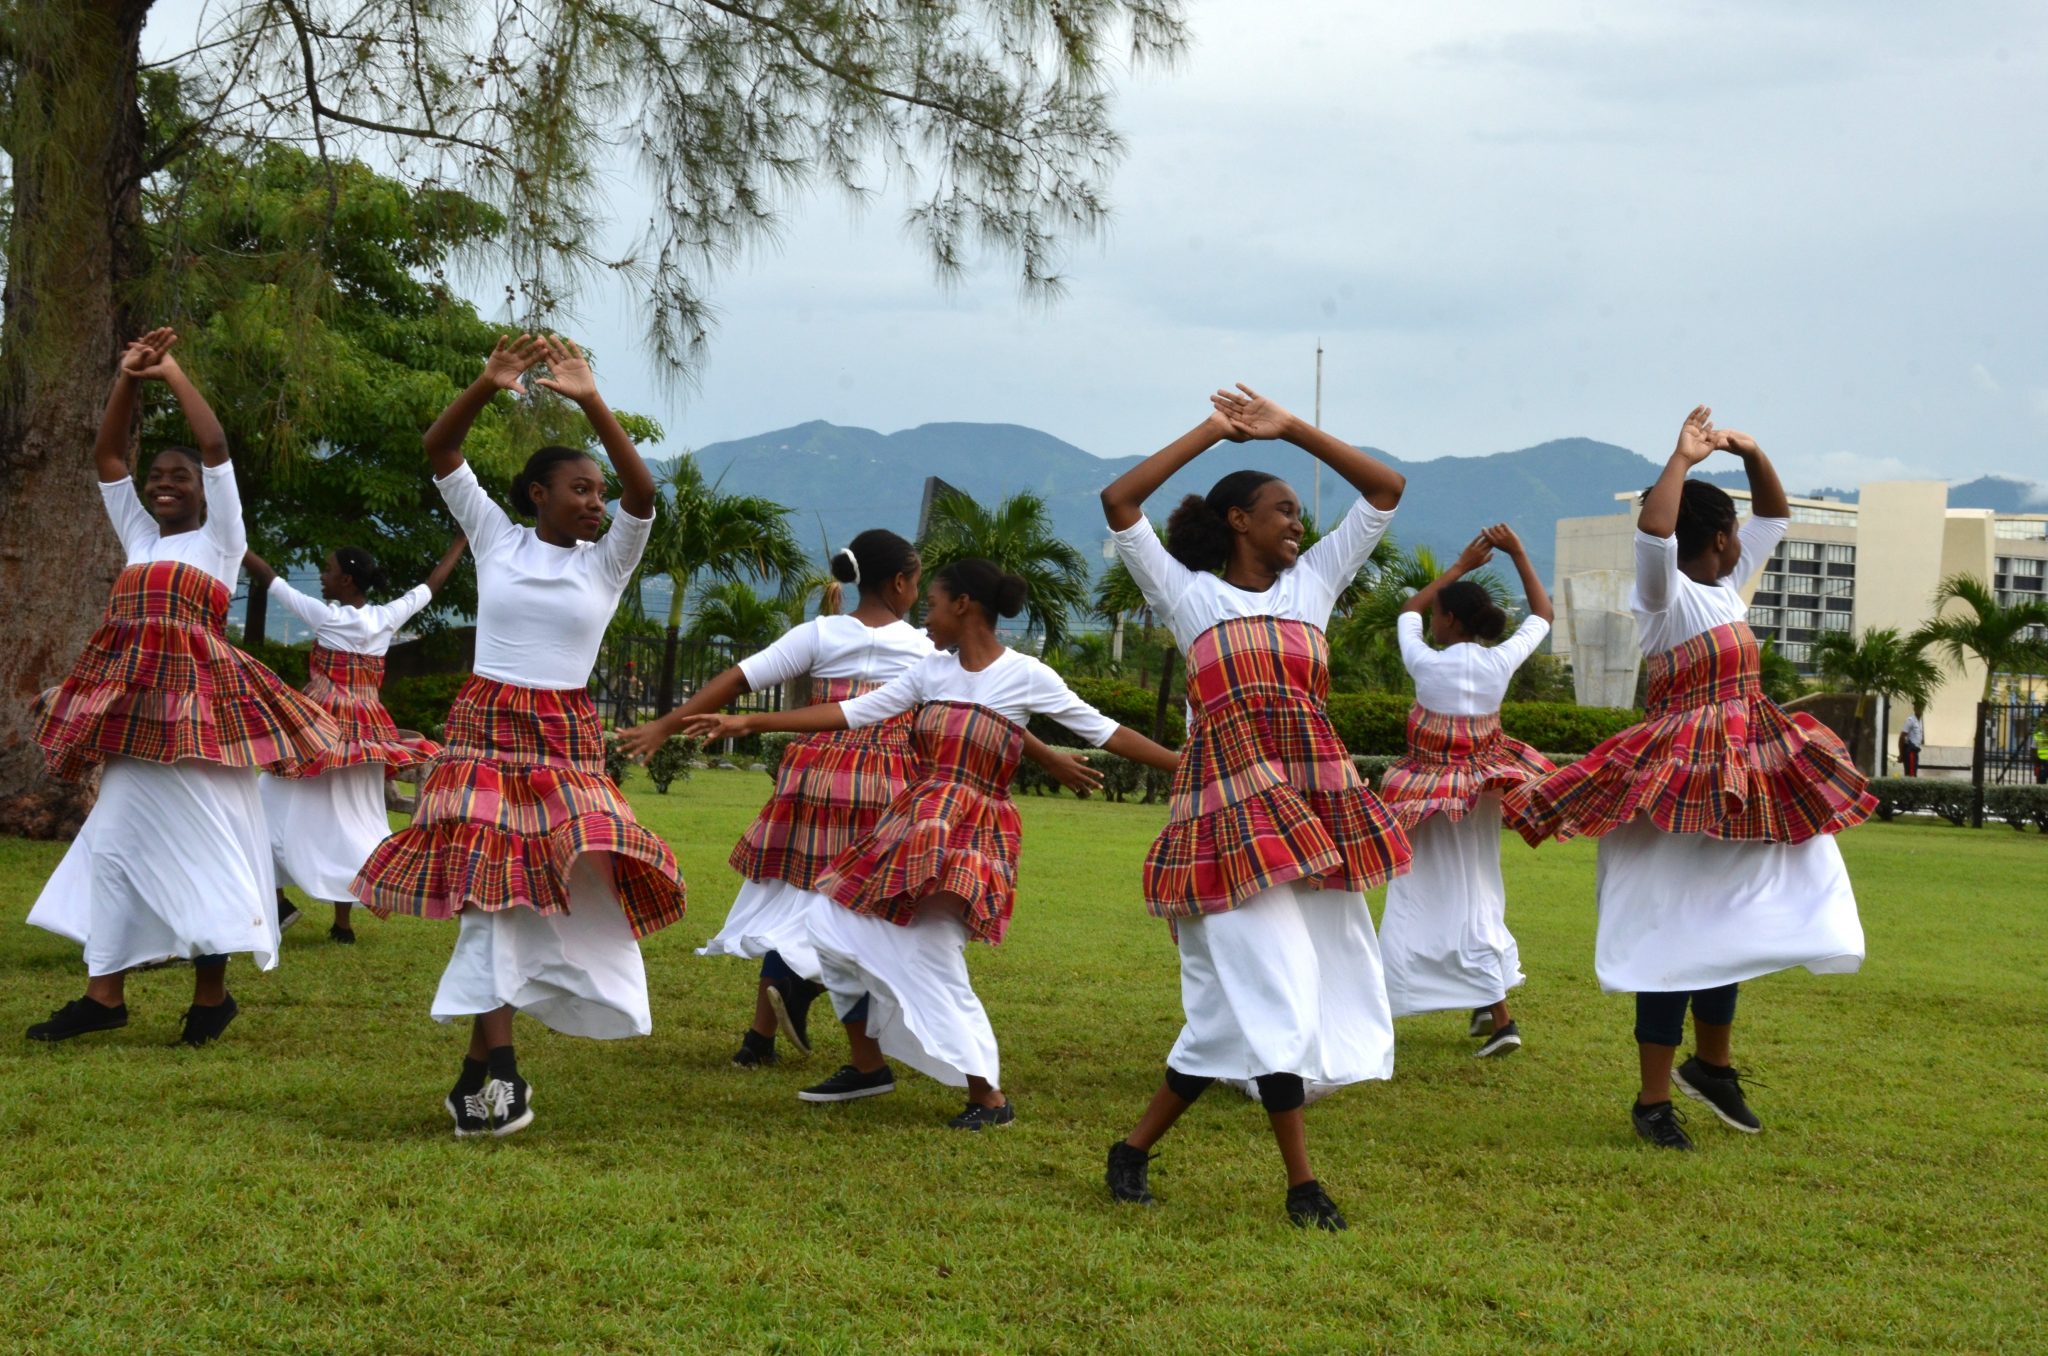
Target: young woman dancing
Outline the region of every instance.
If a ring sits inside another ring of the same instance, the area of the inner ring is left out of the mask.
[[[1485,1038],[1475,1054],[1486,1058],[1511,1053],[1522,1041],[1508,1010],[1506,992],[1523,982],[1516,943],[1505,922],[1505,893],[1500,869],[1502,794],[1554,767],[1531,747],[1502,733],[1498,712],[1513,675],[1549,632],[1552,606],[1520,540],[1504,523],[1484,529],[1446,572],[1406,602],[1397,623],[1400,651],[1416,690],[1407,726],[1408,752],[1385,773],[1379,794],[1410,836],[1412,870],[1390,882],[1379,933],[1392,1015],[1472,1009],[1471,1033]],[[1505,642],[1506,615],[1467,574],[1485,565],[1497,548],[1515,561],[1530,614]],[[1437,648],[1422,638],[1425,612]]]
[[[437,487],[470,543],[477,567],[478,609],[474,675],[456,697],[447,721],[447,748],[421,788],[413,823],[380,845],[354,882],[353,894],[381,917],[395,912],[461,920],[456,944],[431,1007],[436,1021],[473,1018],[469,1052],[445,1104],[459,1136],[514,1133],[531,1123],[531,1086],[518,1072],[513,1046],[513,1014],[520,1011],[565,1034],[608,1040],[651,1033],[652,1026],[639,938],[682,918],[686,898],[673,853],[641,824],[603,768],[602,734],[587,685],[604,632],[649,538],[656,501],[654,477],[601,395],[577,346],[553,337],[500,338],[484,370],[424,435]],[[533,382],[579,404],[610,459],[623,493],[607,529],[602,468],[581,450],[551,445],[533,453],[512,485],[514,507],[536,526],[515,525],[484,491],[461,451],[468,428],[500,390],[523,392],[523,374],[544,360],[550,375]]]
[[[342,747],[299,779],[262,778],[260,784],[279,883],[278,904],[281,926],[296,920],[296,912],[285,899],[282,887],[294,884],[311,897],[333,903],[330,940],[348,945],[356,941],[350,922],[353,879],[391,829],[385,806],[385,778],[431,759],[441,747],[431,739],[402,737],[379,697],[387,652],[395,636],[444,586],[467,547],[459,533],[427,578],[393,603],[370,605],[367,594],[387,588],[387,578],[370,553],[356,546],[329,552],[320,574],[321,599],[300,592],[251,551],[242,558],[253,583],[314,631],[306,693],[338,722]]]
[[[1023,748],[1023,726],[1033,714],[1046,715],[1097,746],[1155,767],[1173,768],[1176,756],[1083,703],[1048,666],[1001,643],[996,620],[1022,611],[1026,585],[987,561],[969,557],[940,569],[927,591],[926,631],[940,650],[874,692],[793,713],[692,716],[683,728],[708,738],[783,730],[800,733],[866,728],[914,712],[912,738],[920,775],[893,800],[872,830],[841,854],[818,878],[810,914],[810,939],[851,1046],[851,1063],[797,1096],[811,1102],[847,1101],[894,1091],[892,1057],[968,1094],[968,1104],[948,1125],[970,1131],[1012,1123],[1015,1110],[1002,1090],[997,1045],[986,1011],[970,983],[964,951],[969,940],[1000,944],[1013,911],[1021,826],[1007,790]]]
[[[199,1046],[218,1038],[239,1011],[224,981],[229,953],[247,952],[261,970],[275,966],[279,944],[272,865],[257,787],[258,768],[294,775],[335,747],[337,728],[324,712],[226,640],[226,617],[247,540],[235,478],[221,424],[170,352],[177,335],[164,327],[127,346],[93,447],[105,506],[128,562],[115,582],[103,622],[62,684],[39,703],[35,733],[52,775],[74,781],[103,768],[95,806],[29,914],[27,921],[82,943],[89,978],[85,994],[27,1030],[29,1039],[51,1042],[126,1025],[125,976],[130,969],[165,959],[192,959],[196,983],[179,1042]],[[199,448],[168,447],[154,456],[139,500],[126,457],[142,385],[160,380],[174,393]]]
[[[1214,396],[1211,417],[1110,484],[1101,497],[1119,556],[1184,653],[1193,725],[1173,787],[1168,824],[1146,858],[1143,887],[1149,909],[1176,927],[1186,1024],[1168,1056],[1165,1080],[1133,1131],[1109,1150],[1107,1180],[1117,1201],[1149,1205],[1148,1153],[1212,1081],[1253,1079],[1269,1116],[1287,1174],[1286,1214],[1298,1226],[1343,1229],[1346,1221],[1309,1166],[1302,1111],[1308,1082],[1336,1085],[1391,1076],[1393,1037],[1378,947],[1363,891],[1406,869],[1410,850],[1401,828],[1360,779],[1326,713],[1328,650],[1324,630],[1337,597],[1362,568],[1390,522],[1406,482],[1396,472],[1241,386]],[[1263,471],[1235,471],[1173,510],[1165,545],[1143,515],[1142,505],[1169,477],[1220,441],[1276,438],[1295,444],[1332,468],[1362,495],[1334,530],[1304,553],[1300,498],[1283,480]]]
[[[819,877],[838,855],[873,829],[880,815],[917,774],[908,712],[866,728],[814,734],[791,743],[777,768],[775,793],[735,848],[729,864],[746,879],[722,927],[698,954],[740,956],[762,962],[753,1023],[731,1063],[744,1069],[775,1063],[778,1029],[803,1055],[811,1052],[807,1012],[823,990],[819,958],[809,939],[808,916]],[[813,705],[841,702],[882,686],[933,653],[931,640],[905,619],[919,595],[921,566],[915,547],[896,533],[880,528],[862,532],[829,562],[835,579],[859,589],[859,603],[851,614],[822,616],[793,628],[769,647],[720,674],[673,713],[621,733],[625,746],[635,757],[649,757],[691,717],[720,710],[742,695],[809,675]],[[1082,761],[1053,751],[1027,734],[1025,753],[1076,789],[1092,789],[1101,776]]]
[[[1752,1134],[1761,1129],[1732,1063],[1732,1030],[1739,982],[1797,965],[1817,973],[1853,973],[1864,956],[1864,935],[1835,834],[1866,819],[1876,804],[1839,738],[1806,713],[1787,713],[1761,692],[1758,653],[1739,588],[1758,572],[1789,526],[1789,505],[1775,470],[1751,436],[1713,427],[1704,405],[1687,416],[1671,459],[1644,498],[1635,536],[1636,580],[1630,599],[1649,673],[1647,720],[1600,743],[1585,758],[1508,793],[1508,817],[1531,843],[1579,834],[1598,836],[1596,974],[1606,992],[1635,992],[1641,1086],[1630,1113],[1636,1133],[1660,1148],[1693,1148],[1669,1097],[1673,1081],[1732,1128]],[[1755,512],[1738,530],[1735,506],[1726,492],[1686,473],[1718,449],[1744,462]],[[1673,1071],[1688,1004],[1694,1021],[1695,1054]]]

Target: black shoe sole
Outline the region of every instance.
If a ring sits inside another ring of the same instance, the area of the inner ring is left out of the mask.
[[[844,1092],[822,1093],[809,1089],[800,1090],[796,1095],[798,1100],[818,1104],[839,1103],[892,1093],[897,1089],[892,1081],[886,1084]]]
[[[1741,1133],[1750,1134],[1760,1134],[1763,1127],[1746,1125],[1728,1115],[1701,1091],[1688,1083],[1678,1071],[1674,1070],[1671,1076],[1672,1083],[1682,1092],[1690,1098],[1703,1104],[1726,1126]]]
[[[125,1028],[128,1024],[128,1019],[124,1016],[120,1021],[65,1031],[60,1033],[50,1031],[38,1032],[32,1028],[24,1034],[26,1039],[39,1043],[54,1044],[85,1035]]]
[[[215,1029],[197,1039],[192,1038],[192,1028],[189,1020],[174,1045],[199,1048],[219,1040],[238,1015],[238,1006],[230,997],[217,1007],[226,1007],[228,1010],[224,1018]]]
[[[1522,1041],[1518,1033],[1502,1036],[1497,1035],[1489,1038],[1474,1054],[1474,1058],[1490,1058],[1508,1055],[1521,1047]]]

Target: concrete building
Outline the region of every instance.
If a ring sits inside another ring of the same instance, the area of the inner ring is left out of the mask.
[[[1813,672],[1812,642],[1824,632],[1893,627],[1908,635],[1930,618],[1932,596],[1943,577],[1968,572],[1990,583],[2002,603],[2048,598],[2048,513],[2009,514],[1949,507],[1944,482],[1882,482],[1862,486],[1856,503],[1826,498],[1791,498],[1792,527],[1750,590],[1750,625],[1805,672]],[[1626,586],[1615,589],[1616,575],[1632,580],[1636,495],[1623,491],[1612,514],[1559,520],[1556,531],[1556,595],[1560,611],[1552,651],[1572,662],[1581,703],[1611,704],[1614,692],[1635,690],[1637,651],[1614,644],[1616,630],[1634,636],[1626,610]],[[1926,715],[1929,763],[1966,763],[1973,736],[1974,706],[1985,684],[1982,666],[1973,662],[1960,672],[1944,666],[1946,677]],[[2048,675],[2000,675],[2025,696],[2048,695]],[[1750,512],[1747,490],[1730,490],[1743,516]]]

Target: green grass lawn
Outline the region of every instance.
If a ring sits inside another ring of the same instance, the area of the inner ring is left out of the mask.
[[[521,1066],[536,1087],[534,1127],[506,1142],[454,1142],[441,1104],[465,1038],[425,1017],[454,925],[361,917],[356,948],[332,947],[317,908],[270,975],[230,970],[243,1015],[218,1047],[172,1050],[190,972],[158,971],[131,982],[129,1028],[45,1049],[15,1034],[82,989],[76,948],[20,923],[60,849],[0,839],[0,1351],[1059,1351],[2040,1350],[2048,1210],[2048,1087],[2040,1041],[2048,846],[2038,834],[1903,824],[1866,826],[1844,837],[1872,954],[1858,977],[1777,976],[1745,986],[1736,1041],[1766,1133],[1742,1138],[1695,1114],[1696,1155],[1655,1154],[1631,1137],[1631,1000],[1600,995],[1591,975],[1593,847],[1507,848],[1511,915],[1530,981],[1514,998],[1528,1045],[1510,1060],[1475,1062],[1460,1015],[1405,1020],[1394,1081],[1348,1089],[1308,1112],[1317,1169],[1353,1223],[1347,1235],[1305,1236],[1284,1222],[1279,1166],[1257,1105],[1219,1088],[1189,1115],[1152,1168],[1160,1209],[1112,1208],[1101,1183],[1102,1157],[1151,1093],[1180,1020],[1174,950],[1138,898],[1138,866],[1161,809],[1026,798],[1021,898],[1011,941],[970,955],[998,1033],[1017,1124],[975,1137],[943,1130],[959,1094],[907,1074],[895,1096],[839,1107],[805,1107],[790,1094],[837,1064],[844,1042],[827,1030],[813,1060],[748,1075],[726,1065],[752,1007],[750,967],[691,954],[719,923],[736,885],[724,858],[770,786],[761,774],[703,772],[665,798],[631,787],[644,819],[676,844],[692,891],[689,917],[646,945],[657,1031],[651,1040],[595,1044],[520,1023]]]

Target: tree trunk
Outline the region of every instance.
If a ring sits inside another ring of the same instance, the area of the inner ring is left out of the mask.
[[[659,713],[666,713],[675,706],[675,683],[679,644],[679,628],[672,624],[666,628],[663,657],[658,687],[657,708]]]
[[[1150,735],[1154,743],[1163,743],[1164,719],[1170,697],[1177,651],[1169,647],[1162,654],[1162,673],[1159,685]]]
[[[258,588],[252,580],[246,597],[243,635],[245,644],[258,644],[267,638],[268,589]]]
[[[91,448],[121,344],[142,328],[128,308],[145,261],[139,193],[143,169],[143,123],[137,99],[139,36],[148,0],[48,0],[39,24],[13,28],[14,106],[0,121],[13,176],[0,347],[0,630],[8,639],[0,651],[0,832],[68,837],[89,805],[91,790],[46,779],[32,733],[31,706],[38,692],[60,681],[90,635],[122,558],[99,498]]]

